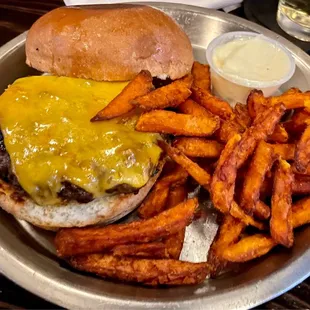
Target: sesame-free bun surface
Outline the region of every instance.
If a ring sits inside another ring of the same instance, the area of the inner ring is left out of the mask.
[[[99,7],[62,7],[49,12],[36,21],[29,31],[26,42],[26,61],[28,65],[40,71],[63,76],[77,77],[102,81],[119,81],[130,80],[142,70],[149,70],[153,76],[162,78],[169,77],[173,79],[180,78],[190,72],[193,62],[193,54],[191,45],[188,37],[178,24],[171,18],[159,10],[147,6],[137,5],[106,5]]]

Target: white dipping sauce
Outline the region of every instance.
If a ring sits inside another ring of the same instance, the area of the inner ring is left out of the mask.
[[[233,80],[236,82],[241,82],[245,80],[263,82],[280,80],[289,73],[291,64],[288,55],[281,49],[277,46],[257,36],[253,38],[239,38],[216,47],[213,52],[213,60],[214,64],[224,76]]]

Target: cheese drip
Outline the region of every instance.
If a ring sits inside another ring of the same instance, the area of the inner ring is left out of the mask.
[[[46,76],[35,76],[16,80],[4,93],[0,98],[0,122],[6,148],[12,161],[12,168],[21,186],[40,205],[55,205],[61,202],[57,194],[62,189],[62,182],[67,181],[80,187],[97,197],[101,196],[108,190],[120,184],[125,184],[135,188],[139,188],[145,185],[152,171],[157,164],[161,152],[156,143],[159,135],[136,132],[134,128],[138,115],[106,121],[91,123],[90,119],[100,110],[108,104],[127,84],[126,82],[96,82],[88,80],[64,77]]]

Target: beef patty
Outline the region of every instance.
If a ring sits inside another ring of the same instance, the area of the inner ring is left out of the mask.
[[[12,171],[11,166],[11,162],[10,157],[5,147],[4,143],[4,139],[1,130],[0,132],[0,178],[13,186],[19,196],[27,196],[27,194],[20,185],[16,176]],[[62,182],[62,187],[58,194],[59,198],[60,198],[64,201],[70,201],[74,200],[80,203],[86,203],[92,201],[94,198],[92,194],[86,191],[80,187],[69,182],[65,181],[66,182]]]

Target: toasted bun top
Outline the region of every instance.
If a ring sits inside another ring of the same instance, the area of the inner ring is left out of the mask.
[[[193,53],[189,39],[180,26],[164,13],[154,8],[138,5],[107,5],[103,7],[69,8],[62,7],[54,10],[41,17],[30,29],[27,37],[26,48],[27,64],[41,71],[60,75],[110,81],[130,80],[142,70],[149,70],[153,76],[164,78],[168,76],[172,79],[177,79],[190,72],[193,62]]]

